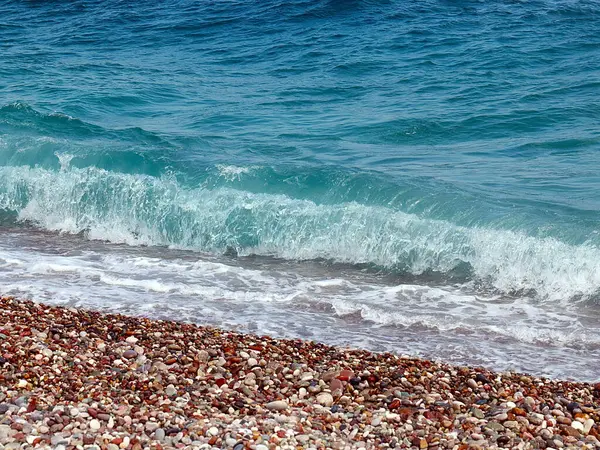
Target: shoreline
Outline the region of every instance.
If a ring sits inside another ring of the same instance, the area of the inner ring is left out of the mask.
[[[0,300],[0,450],[22,448],[65,448],[116,449],[167,448],[293,449],[302,448],[419,448],[464,450],[470,448],[600,448],[600,385],[547,379],[518,373],[497,373],[486,369],[451,365],[390,354],[340,348],[309,341],[271,338],[183,323],[45,305],[4,296]]]

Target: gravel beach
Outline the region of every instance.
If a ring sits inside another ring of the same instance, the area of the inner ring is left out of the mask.
[[[317,343],[242,334],[188,324],[54,307],[11,298],[0,298],[0,449],[35,448],[141,449],[146,448],[253,449],[346,448],[489,449],[570,448],[600,448],[600,385],[549,380],[516,373],[496,373],[479,368],[459,367],[401,356],[338,348]]]

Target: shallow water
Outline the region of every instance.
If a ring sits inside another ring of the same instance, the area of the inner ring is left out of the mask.
[[[223,2],[200,5],[185,1],[169,1],[149,6],[135,2],[73,2],[67,4],[0,2],[0,227],[0,278],[2,291],[54,302],[205,323],[282,336],[292,336],[566,378],[593,380],[598,378],[600,261],[599,211],[600,89],[600,6],[599,2],[425,2],[369,1]]]

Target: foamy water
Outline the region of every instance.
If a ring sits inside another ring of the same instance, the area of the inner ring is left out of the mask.
[[[530,298],[478,294],[464,286],[441,285],[433,287],[415,282],[393,281],[352,267],[312,262],[298,263],[261,257],[229,259],[175,250],[131,247],[90,242],[73,236],[55,236],[45,233],[24,232],[4,231],[0,240],[0,282],[4,292],[52,304],[89,308],[164,319],[179,320],[283,337],[296,337],[347,346],[415,355],[459,363],[484,365],[500,370],[515,370],[590,381],[600,376],[600,370],[589,364],[590,355],[600,355],[600,339],[596,329],[589,326],[585,311],[541,304]]]

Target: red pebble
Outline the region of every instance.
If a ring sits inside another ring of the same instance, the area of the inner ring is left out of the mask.
[[[333,379],[330,384],[330,389],[332,393],[338,390],[341,391],[343,391],[344,384],[343,383],[340,379]]]
[[[400,400],[396,399],[392,401],[389,406],[389,409],[394,409],[400,407],[401,403]]]
[[[218,387],[224,386],[222,385],[226,384],[226,380],[223,378],[219,378],[215,380],[215,385],[216,383]]]
[[[30,413],[36,410],[37,406],[37,400],[36,398],[32,398],[29,403],[26,412],[29,413]]]
[[[345,369],[340,372],[340,374],[336,378],[342,381],[348,381],[352,378],[354,377],[354,373],[351,370]]]
[[[16,441],[21,441],[25,439],[25,434],[21,432],[20,432],[13,434],[13,439],[18,440]]]

